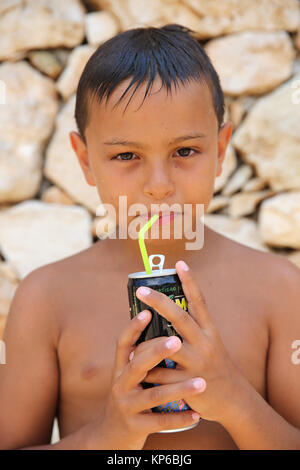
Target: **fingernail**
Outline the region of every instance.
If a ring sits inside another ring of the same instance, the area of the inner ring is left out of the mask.
[[[147,312],[149,311],[144,311],[140,312],[137,316],[137,318],[140,320],[145,320],[147,317],[149,313]]]
[[[201,389],[205,389],[206,384],[205,380],[201,378],[198,378],[193,380],[193,387],[200,390]]]
[[[150,290],[146,287],[140,287],[137,289],[137,293],[143,296],[149,295],[150,294]]]
[[[198,413],[194,413],[192,414],[192,418],[194,421],[198,421],[200,419],[200,415]]]
[[[178,263],[181,269],[185,270],[183,271],[188,271],[189,269],[189,268],[186,263],[182,260],[180,261],[178,262],[180,263]]]
[[[179,346],[179,342],[181,343],[180,339],[175,336],[172,337],[166,341],[166,344],[165,342],[167,348],[170,349],[175,348]]]
[[[132,351],[129,356],[129,361],[131,361],[133,359],[134,355],[134,351]]]

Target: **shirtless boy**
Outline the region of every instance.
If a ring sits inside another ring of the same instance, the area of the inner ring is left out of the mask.
[[[185,250],[186,239],[147,239],[148,253],[165,253],[165,268],[177,268],[188,302],[190,315],[163,294],[152,290],[144,300],[168,319],[183,338],[168,348],[166,337],[154,338],[135,347],[135,342],[152,317],[146,310],[144,318],[130,320],[127,293],[127,275],[143,269],[137,239],[106,238],[77,254],[34,270],[21,283],[13,299],[3,338],[6,344],[6,365],[0,366],[0,448],[8,449],[300,449],[300,365],[292,359],[294,341],[300,339],[300,272],[291,262],[277,255],[256,250],[230,240],[205,226],[203,248],[196,250]],[[126,195],[128,204],[143,203],[149,212],[152,204],[203,204],[206,209],[213,195],[215,177],[221,174],[224,156],[231,134],[231,123],[223,123],[223,99],[217,75],[200,46],[190,34],[179,27],[127,30],[101,46],[87,64],[77,91],[76,117],[79,131],[70,133],[71,143],[88,184],[96,186],[103,203],[113,204],[118,215],[119,196]],[[151,413],[152,406],[183,398],[193,410],[174,413]],[[134,73],[138,86],[126,108],[122,95],[130,83]],[[61,441],[51,445],[50,440],[54,416],[58,418]],[[162,359],[169,357],[179,363],[176,371],[156,367]],[[157,431],[193,425],[201,417],[195,428],[175,433],[161,433]],[[107,101],[100,99],[106,84],[114,87]],[[162,385],[145,390],[140,385],[143,381]],[[151,75],[154,80],[143,102],[148,80]],[[184,261],[190,269],[185,272],[180,261]],[[153,74],[143,74],[149,65]],[[199,389],[193,387],[194,379],[198,379]],[[136,217],[127,215],[128,224]]]

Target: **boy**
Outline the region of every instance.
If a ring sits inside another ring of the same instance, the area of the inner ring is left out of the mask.
[[[0,445],[2,449],[32,448],[37,449],[300,449],[300,367],[292,358],[294,341],[300,338],[300,273],[292,263],[276,255],[248,248],[204,227],[204,246],[199,250],[185,250],[186,239],[147,239],[148,253],[165,253],[167,269],[176,266],[188,301],[190,316],[164,295],[151,290],[143,300],[171,321],[183,340],[176,338],[169,344],[166,337],[156,338],[134,347],[138,337],[152,317],[147,309],[140,318],[128,319],[127,274],[143,270],[137,239],[108,238],[77,254],[35,270],[22,281],[13,300],[4,334],[7,350],[6,365],[0,367]],[[89,61],[81,77],[77,92],[76,115],[79,133],[71,132],[70,139],[87,183],[97,187],[102,202],[114,205],[118,214],[119,196],[127,195],[127,205],[143,203],[149,213],[153,204],[203,204],[206,209],[213,194],[214,178],[220,174],[227,145],[231,135],[231,123],[223,123],[224,101],[217,75],[201,47],[186,29],[177,25],[168,25],[162,28],[140,28],[122,33],[100,46]],[[151,407],[181,398],[190,405],[191,411],[161,414],[150,412]],[[49,444],[54,416],[58,417],[61,441]],[[133,77],[138,86],[124,109],[122,98]],[[167,356],[178,363],[177,370],[159,369],[156,365]],[[161,433],[157,431],[192,426],[201,416],[196,427],[183,432]],[[144,391],[139,384],[143,381],[162,384]],[[127,215],[128,224],[136,219]],[[185,272],[183,259],[190,269]]]

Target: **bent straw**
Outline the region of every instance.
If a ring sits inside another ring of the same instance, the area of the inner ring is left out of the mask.
[[[138,237],[139,245],[143,261],[145,268],[146,273],[148,274],[152,274],[152,272],[149,261],[146,247],[144,237],[146,232],[159,217],[159,216],[160,215],[156,214],[140,229]]]

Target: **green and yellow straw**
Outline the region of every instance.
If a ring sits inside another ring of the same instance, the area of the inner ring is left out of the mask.
[[[159,214],[155,214],[144,226],[140,229],[138,238],[140,250],[145,268],[146,273],[148,274],[152,274],[152,271],[150,265],[147,251],[144,238],[145,234],[155,221],[159,218]]]

